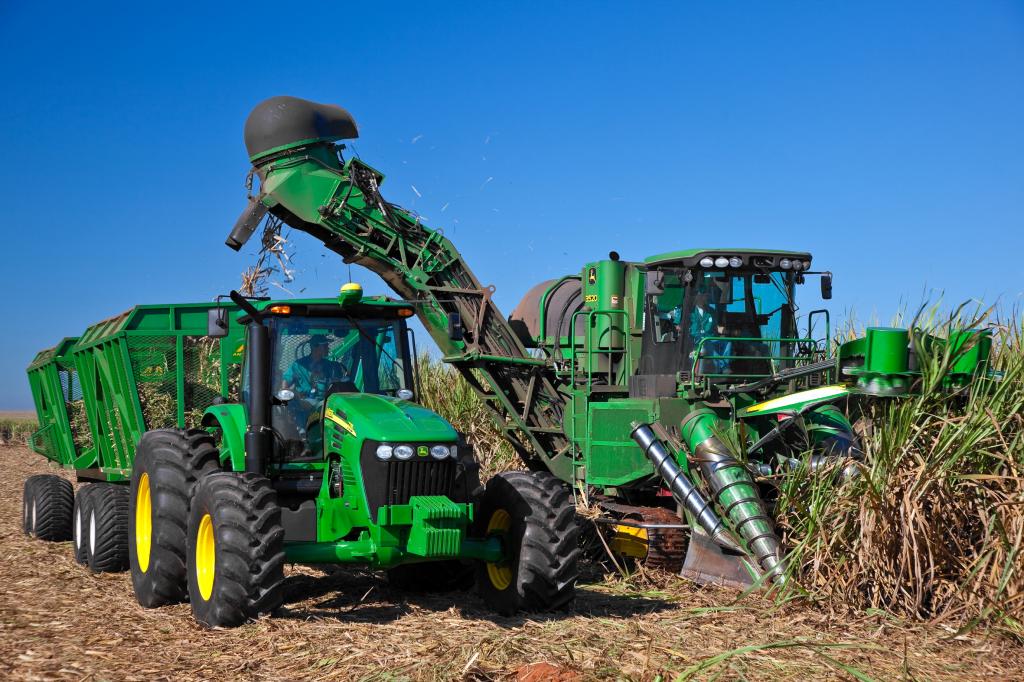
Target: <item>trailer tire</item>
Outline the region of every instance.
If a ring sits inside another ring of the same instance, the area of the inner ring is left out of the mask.
[[[42,475],[34,475],[25,480],[23,491],[23,533],[31,536],[34,532],[34,525],[33,512],[35,508],[36,487]]]
[[[75,560],[79,565],[88,566],[88,540],[89,518],[92,507],[92,497],[97,484],[82,484],[75,493],[73,509],[73,546]]]
[[[209,473],[218,470],[219,453],[213,438],[208,432],[201,430],[160,429],[146,432],[137,445],[129,489],[128,528],[129,559],[133,588],[138,602],[142,607],[151,608],[183,601],[187,596],[187,583],[185,562],[188,512],[197,482]]]
[[[72,540],[72,516],[74,501],[74,489],[69,481],[56,475],[48,474],[30,477],[26,484],[26,495],[27,509],[30,534],[42,540],[58,542]]]
[[[95,484],[94,491],[88,500],[89,511],[88,518],[87,544],[88,548],[87,554],[88,566],[93,573],[110,572],[120,572],[128,568],[128,489],[125,485],[106,483]]]
[[[573,499],[564,483],[547,472],[505,472],[494,477],[488,482],[480,504],[476,530],[478,536],[500,535],[509,558],[500,562],[478,562],[477,584],[484,601],[501,615],[511,615],[521,610],[532,611],[552,610],[566,607],[575,596],[575,585],[578,575],[580,527],[577,523]]]
[[[387,570],[388,583],[397,590],[413,593],[440,593],[456,591],[466,591],[474,585],[475,566],[471,563],[459,560],[445,560],[401,565]]]
[[[279,608],[283,598],[284,534],[276,493],[267,478],[253,473],[225,473],[210,474],[199,483],[189,515],[187,551],[188,590],[193,614],[197,621],[206,627],[233,627]]]

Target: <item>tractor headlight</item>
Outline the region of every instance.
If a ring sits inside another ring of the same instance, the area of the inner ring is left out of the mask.
[[[725,257],[719,257],[715,259],[714,264],[716,268],[726,268],[729,264],[729,259]]]
[[[787,258],[782,258],[779,262],[779,266],[783,269],[787,269],[787,270],[791,268],[793,264],[791,260]]]
[[[730,267],[738,268],[742,266],[742,262],[741,258],[735,256],[730,258],[728,263]]]
[[[804,261],[803,264],[805,270],[809,270],[811,267],[811,263],[808,259],[808,261]]]
[[[793,269],[797,271],[799,271],[803,270],[804,266],[803,262],[799,260],[793,260],[792,265]]]
[[[376,457],[380,460],[387,460],[392,458],[394,448],[389,445],[379,445],[376,450]]]
[[[407,460],[412,458],[415,452],[413,448],[409,445],[400,445],[394,448],[394,456],[401,460]]]
[[[435,445],[430,448],[430,455],[434,458],[439,460],[444,459],[450,456],[450,451],[448,446],[442,445]]]
[[[704,257],[699,261],[699,265],[704,268],[711,268],[714,264],[714,259],[710,257]]]

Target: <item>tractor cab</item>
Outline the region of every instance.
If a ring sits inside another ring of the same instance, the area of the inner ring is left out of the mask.
[[[341,393],[373,394],[396,400],[413,399],[413,361],[405,319],[414,313],[410,306],[383,299],[357,299],[351,300],[315,300],[276,302],[262,306],[269,344],[270,423],[274,439],[272,457],[278,461],[319,460],[323,458],[323,424],[329,396]],[[243,398],[249,404],[252,371],[243,371]]]
[[[647,374],[675,374],[708,380],[714,383],[740,383],[760,377],[767,377],[794,366],[810,339],[797,338],[795,288],[811,265],[810,253],[727,250],[697,250],[665,254],[647,259],[643,305],[645,321],[642,344],[642,366]]]

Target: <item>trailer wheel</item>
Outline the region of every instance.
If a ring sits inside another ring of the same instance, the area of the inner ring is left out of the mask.
[[[88,500],[87,556],[89,569],[95,573],[124,571],[128,566],[128,490],[125,485],[102,483],[95,485],[95,490]]]
[[[207,627],[234,627],[279,607],[283,598],[284,531],[276,495],[268,479],[254,473],[215,473],[206,477],[199,483],[189,516],[187,554],[189,596],[194,618]]]
[[[458,560],[446,560],[400,565],[387,571],[388,583],[397,590],[414,593],[438,593],[469,590],[473,585],[475,568],[473,564]]]
[[[33,513],[36,509],[35,501],[36,493],[36,488],[43,475],[34,475],[25,480],[23,491],[23,532],[27,535],[32,535],[34,532],[34,517]]]
[[[218,469],[219,455],[214,439],[208,432],[196,429],[187,430],[162,429],[146,432],[137,445],[129,490],[128,533],[129,558],[133,587],[138,603],[144,607],[150,608],[183,601],[187,596],[185,557],[186,535],[189,507],[197,481],[207,474]]]
[[[29,533],[40,539],[48,541],[66,541],[72,539],[72,516],[74,500],[74,492],[72,484],[67,480],[58,476],[49,474],[33,476],[26,483],[26,518]]]
[[[88,541],[89,519],[92,506],[91,498],[96,488],[96,484],[82,484],[75,493],[73,509],[73,543],[75,560],[79,565],[88,566]]]
[[[551,610],[566,606],[575,597],[575,584],[578,576],[579,544],[579,528],[571,495],[563,483],[547,472],[505,472],[494,477],[487,483],[477,518],[477,535],[501,537],[508,557],[502,562],[478,562],[477,585],[482,597],[488,605],[502,615],[510,615],[521,610]]]

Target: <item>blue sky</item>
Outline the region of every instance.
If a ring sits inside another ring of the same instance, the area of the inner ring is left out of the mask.
[[[31,406],[24,369],[36,351],[138,302],[207,300],[233,287],[253,255],[227,250],[222,241],[244,203],[246,160],[241,134],[247,112],[266,96],[289,94],[344,105],[360,123],[359,155],[387,175],[383,193],[446,229],[507,314],[532,283],[572,271],[614,249],[630,260],[677,248],[724,245],[805,249],[836,275],[833,314],[887,319],[902,305],[914,306],[928,291],[943,291],[947,301],[1021,302],[1024,236],[1024,3],[1017,2],[383,3],[262,4],[179,3],[149,10],[145,4],[9,2],[0,4],[0,67],[7,95],[0,110],[6,311],[0,343],[0,410]],[[293,289],[329,295],[346,279],[345,267],[309,237],[294,238],[300,272]],[[371,274],[356,272],[367,291],[386,291]]]

